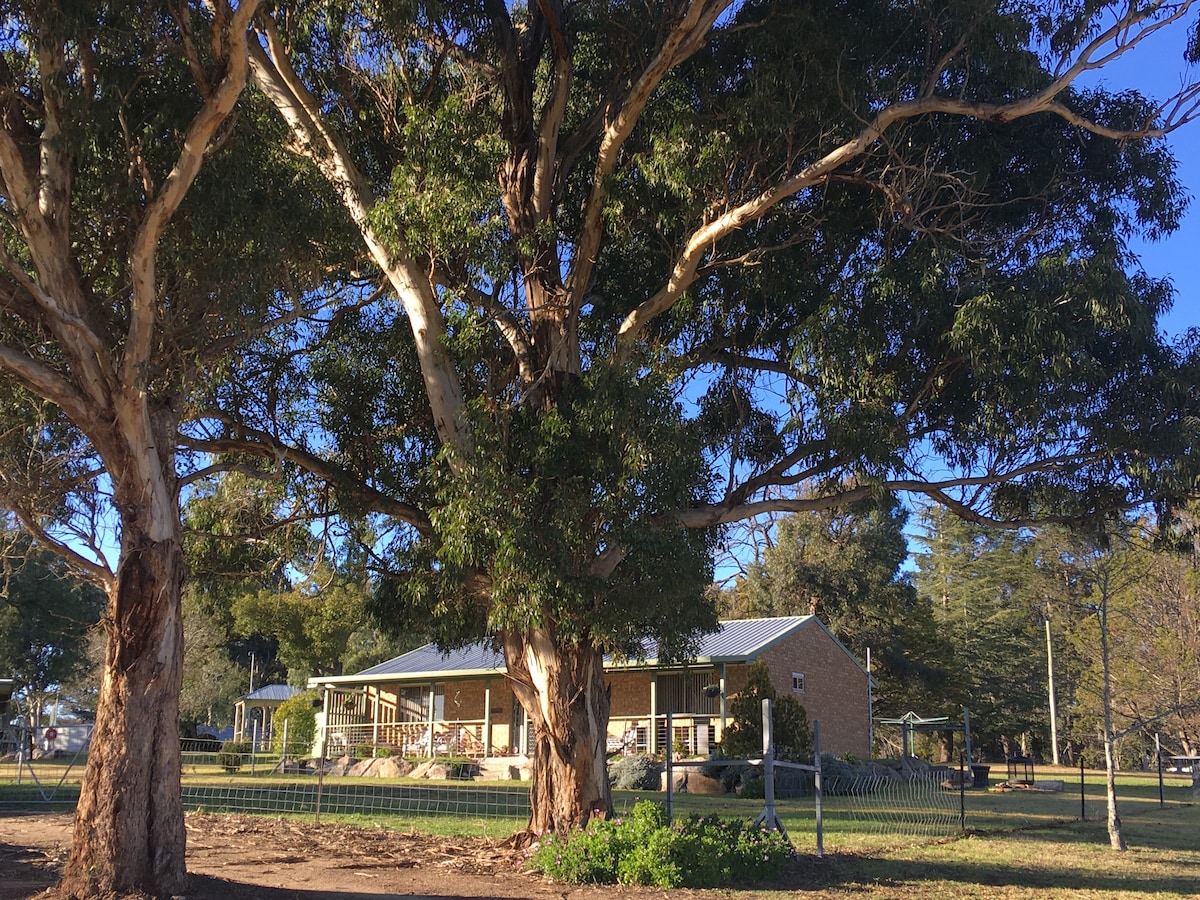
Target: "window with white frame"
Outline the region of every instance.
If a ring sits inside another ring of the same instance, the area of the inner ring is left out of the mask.
[[[803,693],[805,690],[805,677],[804,673],[792,672],[792,691],[798,693]]]

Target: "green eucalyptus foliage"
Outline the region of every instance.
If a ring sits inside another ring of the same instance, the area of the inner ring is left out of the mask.
[[[528,408],[474,408],[478,444],[471,462],[457,475],[446,470],[437,484],[439,502],[433,517],[436,537],[401,550],[405,576],[384,581],[375,594],[371,610],[389,627],[399,630],[421,622],[430,608],[436,615],[431,625],[438,641],[449,645],[485,633],[547,628],[568,644],[587,638],[614,652],[637,656],[647,635],[661,641],[660,653],[679,658],[700,633],[715,628],[714,610],[696,602],[711,579],[711,534],[679,527],[668,512],[706,491],[704,465],[675,402],[651,374],[596,365],[585,377],[565,390],[556,409],[546,412]],[[622,563],[607,577],[595,571],[595,561],[610,549],[624,551]],[[487,603],[479,594],[474,578],[478,572],[488,575]]]

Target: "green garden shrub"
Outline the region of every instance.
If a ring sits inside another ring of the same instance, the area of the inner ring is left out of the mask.
[[[805,710],[794,697],[789,695],[779,696],[770,681],[769,671],[765,663],[760,661],[753,664],[748,671],[746,685],[729,702],[730,725],[725,729],[721,743],[721,756],[730,759],[752,759],[761,757],[763,748],[762,699],[773,700],[773,733],[776,759],[797,762],[811,762],[813,750],[813,741]]]
[[[608,775],[611,787],[617,790],[660,790],[662,765],[646,755],[621,756],[610,762],[608,768]]]
[[[228,772],[237,772],[251,752],[251,743],[247,741],[241,741],[227,740],[222,743],[217,759],[219,764]]]
[[[779,876],[794,852],[785,835],[743,822],[709,817],[693,818],[671,825],[662,807],[650,801],[637,802],[628,816],[605,821],[593,820],[587,828],[566,838],[548,835],[530,848],[529,868],[562,881],[577,883],[612,883],[650,885],[661,888],[688,887],[702,888],[773,880]]]
[[[314,702],[319,698],[316,691],[308,691],[294,695],[279,706],[272,717],[273,749],[276,754],[282,754],[285,723],[288,743],[287,752],[291,755],[307,756],[311,751],[316,735],[316,713]]]

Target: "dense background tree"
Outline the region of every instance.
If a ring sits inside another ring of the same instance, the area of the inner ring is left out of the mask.
[[[189,577],[188,591],[195,597],[195,609],[224,634],[224,654],[238,663],[248,679],[253,656],[256,686],[278,679],[302,687],[311,676],[356,671],[426,642],[423,634],[417,632],[401,643],[383,634],[368,621],[365,599],[371,583],[358,543],[340,534],[331,534],[328,521],[311,517],[321,504],[310,502],[293,503],[281,478],[251,477],[240,471],[228,471],[196,485],[183,510]]]
[[[10,532],[0,537],[5,549],[0,568],[0,655],[5,675],[16,680],[16,697],[23,707],[26,722],[33,727],[45,724],[43,714],[49,703],[58,702],[64,713],[90,715],[85,698],[74,696],[73,687],[93,668],[88,652],[90,631],[98,626],[104,604],[104,594],[89,583],[83,582],[57,555],[33,549],[23,532]]]
[[[861,662],[871,651],[872,670],[880,685],[874,695],[877,716],[896,717],[910,711],[941,714],[951,701],[947,694],[951,649],[941,624],[935,620],[929,598],[919,595],[903,567],[908,560],[907,513],[892,495],[880,501],[861,501],[846,508],[800,513],[782,518],[776,525],[771,545],[762,551],[761,562],[750,564],[744,577],[718,596],[722,617],[740,618],[783,615],[818,615]]]
[[[510,677],[533,722],[537,743],[531,828],[565,830],[610,803],[603,763],[607,706],[601,662],[604,651],[634,652],[646,636],[681,654],[715,616],[701,600],[715,527],[766,512],[824,510],[890,491],[917,492],[974,519],[1019,522],[1138,502],[1171,486],[1192,388],[1154,327],[1170,288],[1141,274],[1125,249],[1130,235],[1172,229],[1184,201],[1159,135],[1188,119],[1193,107],[1075,87],[1076,80],[1165,26],[1189,27],[1190,3],[806,3],[682,0],[662,6],[546,2],[480,5],[463,1],[427,6],[284,4],[262,20],[252,54],[255,82],[293,132],[292,145],[337,191],[387,289],[380,301],[336,322],[341,351],[305,361],[266,345],[237,372],[246,420],[274,423],[285,397],[317,427],[300,441],[394,502],[390,511],[360,498],[354,513],[387,513],[370,529],[382,579],[373,608],[392,629],[427,621],[444,645],[485,637],[503,647]],[[241,451],[244,426],[230,421],[206,446]],[[318,472],[321,460],[280,453]]]
[[[953,705],[951,714],[957,716],[965,704],[970,710],[973,745],[995,759],[1023,751],[1040,754],[1048,741],[1048,724],[1044,624],[1046,614],[1044,594],[1031,586],[1036,564],[1029,533],[972,524],[944,509],[929,507],[922,512],[914,579],[922,595],[932,604],[935,621],[952,653],[945,698]]]
[[[180,729],[183,736],[195,736],[201,726],[218,731],[233,720],[233,711],[236,700],[248,690],[244,671],[230,658],[228,635],[217,621],[206,612],[193,593],[185,591],[181,606],[184,650],[180,700]]]

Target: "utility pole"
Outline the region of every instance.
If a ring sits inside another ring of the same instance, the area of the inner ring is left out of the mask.
[[[1048,686],[1050,725],[1052,752],[1052,762],[1056,767],[1060,764],[1057,734],[1057,722],[1056,701],[1053,666],[1053,657],[1050,622],[1047,615],[1045,622],[1047,653]]]

